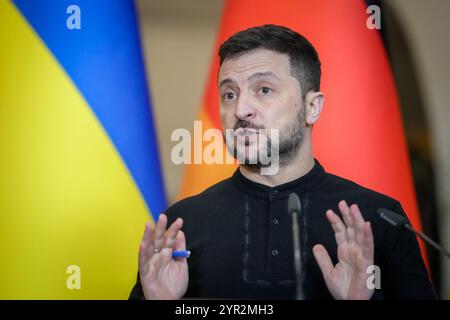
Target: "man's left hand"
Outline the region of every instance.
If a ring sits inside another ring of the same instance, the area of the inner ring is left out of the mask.
[[[326,211],[326,215],[335,233],[335,237],[338,245],[337,252],[338,262],[334,267],[330,257],[324,246],[319,244],[313,247],[313,253],[323,275],[326,284],[330,292],[335,299],[346,300],[369,300],[373,294],[374,290],[367,287],[367,280],[369,276],[367,269],[374,262],[374,242],[370,222],[365,222],[357,205],[353,204],[350,208],[345,201],[340,201],[338,206],[344,220],[344,223],[338,215],[331,210]]]

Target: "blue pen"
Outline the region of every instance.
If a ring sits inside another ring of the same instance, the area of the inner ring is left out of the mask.
[[[172,256],[174,258],[189,258],[191,253],[190,252],[189,250],[182,250],[178,251],[173,251]]]

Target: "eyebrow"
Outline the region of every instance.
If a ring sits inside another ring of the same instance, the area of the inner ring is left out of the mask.
[[[250,81],[256,78],[267,77],[271,77],[276,79],[279,80],[279,79],[274,72],[270,71],[265,71],[267,72],[258,72],[251,75],[247,80]]]
[[[256,78],[267,77],[271,77],[276,79],[279,80],[279,79],[274,72],[270,71],[265,71],[267,72],[257,72],[251,75],[247,80],[250,81],[255,79]],[[233,83],[235,83],[235,81],[229,78],[225,78],[227,79],[223,79],[219,84],[219,88],[226,84]]]

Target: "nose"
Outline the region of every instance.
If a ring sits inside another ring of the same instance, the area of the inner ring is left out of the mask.
[[[250,97],[245,94],[241,94],[240,96],[236,107],[235,116],[238,120],[249,120],[255,117],[256,115],[256,109],[253,104],[251,97]]]

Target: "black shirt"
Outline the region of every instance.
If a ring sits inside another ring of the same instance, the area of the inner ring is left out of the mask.
[[[272,188],[252,181],[242,175],[239,169],[230,177],[207,189],[198,195],[181,200],[166,211],[170,224],[178,217],[183,217],[187,246],[192,256],[188,259],[189,273],[189,283],[185,298],[266,299],[293,299],[295,295],[295,278],[293,258],[291,218],[287,213],[287,200],[290,193],[295,192],[301,198],[302,212],[299,219],[304,280],[303,286],[306,299],[332,299],[312,252],[312,247],[317,244],[324,245],[334,263],[337,263],[337,245],[333,231],[325,213],[329,208],[340,215],[338,204],[340,200],[346,200],[348,204],[358,203],[364,219],[371,222],[375,246],[374,263],[381,269],[381,289],[377,290],[373,298],[398,299],[432,299],[436,298],[423,262],[416,237],[410,232],[395,229],[379,218],[376,212],[377,208],[386,208],[405,216],[400,203],[391,198],[326,172],[316,159],[313,169],[298,179]],[[142,299],[144,294],[138,280],[130,295],[130,299]]]

